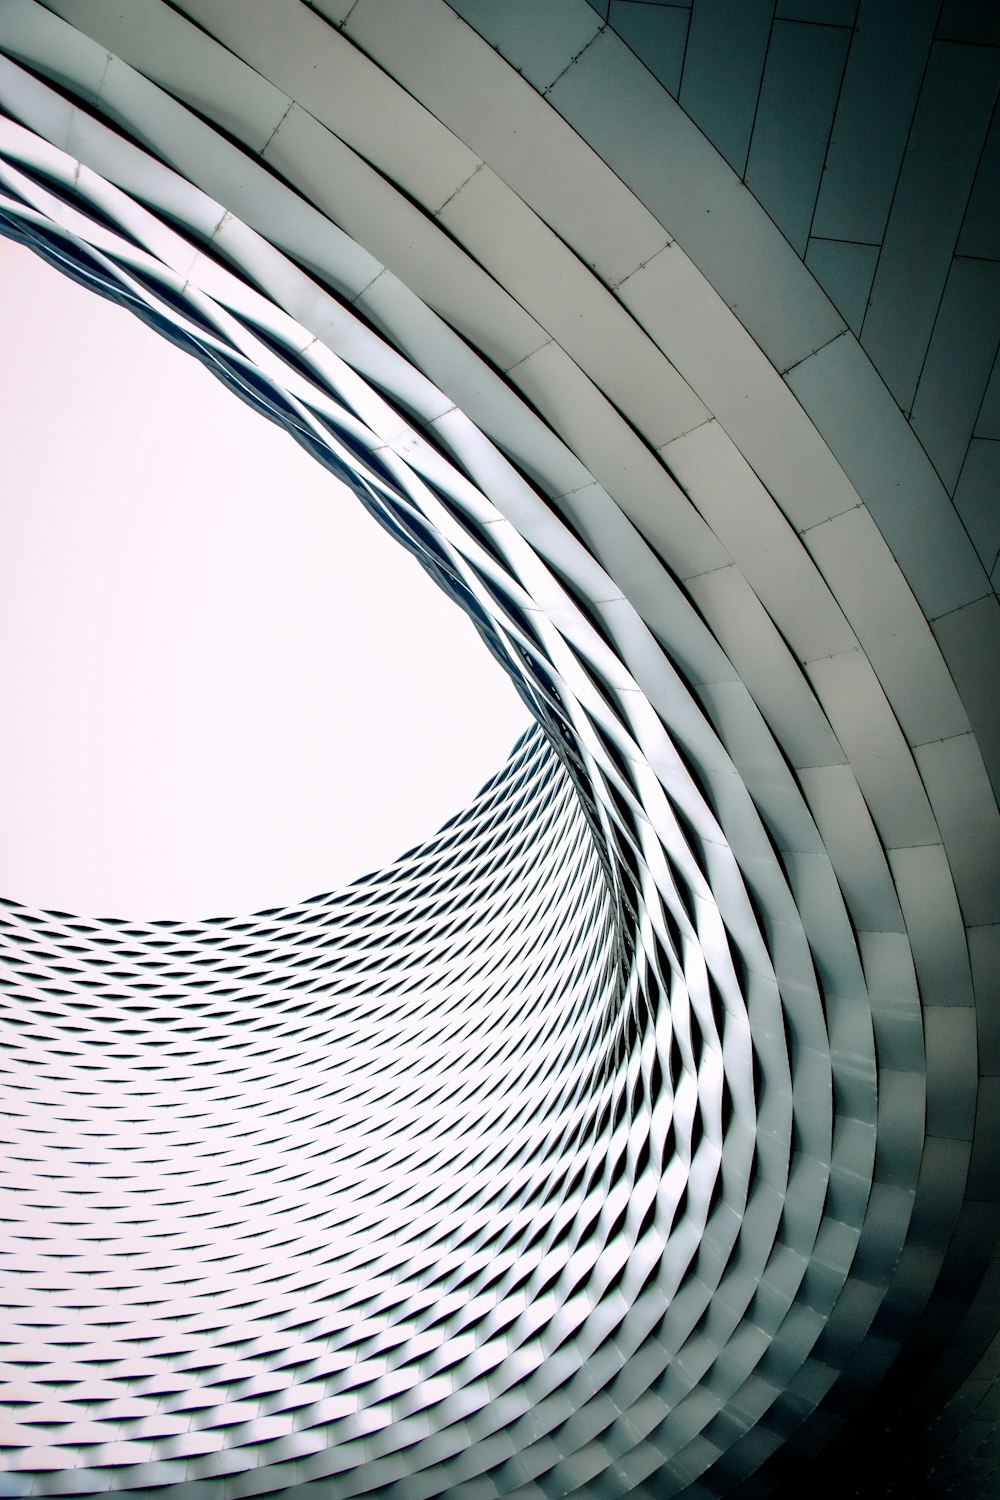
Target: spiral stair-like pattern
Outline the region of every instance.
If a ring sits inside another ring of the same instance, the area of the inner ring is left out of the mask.
[[[418,0],[7,1],[0,11],[0,228],[178,342],[342,479],[471,617],[539,721],[503,770],[438,836],[385,871],[298,909],[195,924],[96,922],[5,907],[5,999],[13,1098],[26,1108],[8,1171],[18,1204],[4,1241],[19,1290],[6,1371],[8,1493],[169,1495],[627,1496],[796,1494],[825,1443],[833,1491],[992,1493],[1000,1457],[989,1405],[997,1390],[998,840],[990,709],[969,665],[996,650],[996,598],[944,470],[875,338],[860,341],[777,225],[655,74],[588,0],[533,7]],[[890,1434],[858,1476],[854,1432]],[[937,1437],[899,1452],[900,1436],[935,1413]]]

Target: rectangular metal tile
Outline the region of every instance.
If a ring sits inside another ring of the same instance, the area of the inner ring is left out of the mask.
[[[879,1179],[874,1188],[897,1185],[910,1189],[917,1178],[924,1137],[925,1094],[923,1080],[918,1081],[910,1075],[895,1075],[889,1069],[880,1068],[878,1076],[878,1139]],[[868,1212],[873,1212],[870,1202]]]
[[[290,99],[227,49],[173,11],[150,0],[137,0],[126,8],[112,0],[53,0],[51,8],[127,62],[135,63],[151,79],[243,141],[254,151],[260,151],[288,108]]]
[[[914,399],[910,421],[950,492],[956,485],[995,359],[1000,338],[1000,262],[958,259],[953,260]]]
[[[756,343],[716,294],[708,282],[676,243],[654,257],[618,287],[619,298],[665,350],[693,390],[697,391],[798,531],[858,505],[857,495],[797,402],[788,398],[788,389]]]
[[[402,353],[407,357],[416,350],[423,370],[440,391],[462,390],[464,413],[502,448],[516,452],[526,473],[547,492],[559,492],[587,482],[587,471],[524,407],[506,381],[487,368],[463,343],[390,272],[383,272],[355,303],[378,330],[390,327]],[[441,402],[454,399],[446,394]]]
[[[902,916],[881,843],[851,767],[844,765],[805,769],[798,774],[845,897],[855,929],[873,932],[903,932]]]
[[[855,334],[859,334],[865,314],[878,256],[878,246],[813,237],[809,241],[806,256],[806,263]]]
[[[952,1007],[945,1011],[930,1006],[924,1017],[927,1065],[927,1131],[929,1135],[972,1140],[976,1112],[977,1056],[976,1013],[973,1007],[961,1009]]]
[[[681,577],[729,562],[729,556],[658,460],[637,441],[633,432],[564,350],[553,342],[525,360],[512,371],[511,379],[533,404],[544,410],[548,422],[639,529]]]
[[[805,661],[849,650],[855,643],[855,637],[836,602],[792,528],[782,516],[756,474],[715,422],[701,426],[664,449],[665,459],[735,562],[800,660]]]
[[[807,671],[832,726],[847,754],[883,843],[890,848],[932,843],[938,835],[928,800],[909,749],[869,661],[859,649],[809,663]]]
[[[873,932],[860,930],[858,940],[867,984],[880,1063],[900,1071],[919,1073],[923,1071],[924,1055],[920,1005],[909,941],[903,931]]]
[[[996,794],[1000,798],[1000,621],[1000,603],[994,594],[934,622],[934,632],[950,671],[960,691]]]
[[[609,21],[613,28],[675,98],[679,91],[691,13],[689,8],[664,4],[636,3],[632,0],[611,0]]]
[[[995,1150],[995,1142],[1000,1136],[1000,1078],[991,1077],[982,1079],[978,1107],[977,1138],[974,1144],[968,1182],[968,1195],[981,1201],[981,1207],[988,1216],[988,1223],[983,1225],[982,1242],[986,1243],[986,1235],[994,1230],[996,1219],[996,1203],[1000,1196],[1000,1169]]]
[[[1000,921],[1000,815],[975,737],[971,733],[919,747],[914,754],[945,842],[964,918],[970,926]]]
[[[574,254],[493,171],[486,167],[474,174],[437,217],[513,297],[538,320],[584,370],[588,371],[654,447],[708,419],[706,407],[621,305]]]
[[[681,104],[741,177],[744,173],[772,18],[773,0],[699,0],[693,9],[681,89]]]
[[[969,947],[974,986],[976,991],[979,1026],[980,1066],[982,1074],[1000,1074],[1000,924],[979,927],[969,932]]]
[[[880,528],[927,616],[932,618],[983,596],[988,586],[983,567],[937,475],[909,427],[898,418],[891,422],[879,419],[887,400],[885,390],[867,358],[854,340],[841,337],[803,361],[785,377],[844,468]]]
[[[828,341],[845,325],[811,278],[803,275],[798,255],[775,231],[773,223],[753,197],[734,178],[705,137],[655,80],[642,70],[623,41],[608,28],[553,88],[548,98],[575,127],[583,131],[616,173],[639,193],[671,235],[675,235],[728,305],[738,309],[740,320],[779,370],[785,370]],[[607,109],[609,90],[615,94],[616,110]],[[732,242],[740,243],[741,254],[732,254]],[[727,232],[717,232],[721,217]]]
[[[751,692],[788,760],[797,767],[843,762],[844,753],[802,673],[773,622],[738,567],[719,568],[688,581],[686,587]]]
[[[974,437],[968,449],[954,498],[956,508],[986,569],[992,571],[1000,555],[1000,440]]]
[[[371,47],[394,77],[416,98],[433,97],[436,116],[524,200],[544,213],[546,222],[613,286],[662,247],[669,237],[655,217],[525,80],[512,71],[489,45],[438,0],[358,0],[346,31],[362,48]],[[638,70],[638,64],[616,36],[613,44]],[[659,95],[663,92],[650,77],[647,84]],[[589,46],[582,55],[584,63],[594,49]],[[602,110],[607,113],[603,88]]]
[[[804,539],[866,652],[909,743],[914,744],[962,733],[970,727],[962,703],[921,610],[895,563],[868,510],[858,508],[810,530]]]
[[[942,1137],[925,1138],[921,1166],[921,1190],[917,1195],[908,1238],[910,1247],[904,1254],[934,1255],[933,1274],[937,1273],[941,1257],[951,1241],[962,1207],[971,1154],[968,1143]]]
[[[933,47],[902,166],[862,332],[862,342],[904,411],[909,411],[934,324],[996,96],[1000,67],[1000,55],[983,48],[937,42]]]
[[[843,28],[776,21],[773,26],[747,161],[746,182],[800,254],[804,255],[851,32]]]
[[[90,103],[95,102],[100,92],[108,61],[107,49],[30,0],[8,0],[3,12],[3,50],[7,57],[24,63],[57,85],[68,82],[76,95]],[[60,147],[64,146],[64,137],[47,131],[45,137]],[[31,122],[19,115],[27,125]]]
[[[670,642],[672,660],[689,682],[698,683],[736,680],[736,671],[709,630],[692,630],[689,602],[665,572],[659,556],[602,487],[594,483],[560,498],[555,505],[587,547],[601,556],[605,569],[660,640]],[[705,552],[723,556],[723,548],[690,506],[692,527],[704,528]],[[726,569],[715,569],[708,577]]]
[[[967,943],[947,856],[940,843],[921,847],[889,850],[889,861],[909,934],[923,1006],[972,1006],[973,999]]]
[[[826,238],[881,243],[938,9],[938,0],[909,0],[906,25],[901,27],[897,10],[880,0],[862,0],[845,72],[843,87],[835,118],[828,160],[818,199],[813,233]]]
[[[1000,112],[994,117],[977,171],[957,247],[958,254],[1000,260]]]
[[[977,437],[1000,440],[1000,358],[995,365],[985,392],[982,405],[974,432]]]
[[[233,47],[259,72],[277,86],[295,94],[296,101],[372,163],[385,170],[423,205],[436,210],[478,166],[478,158],[427,110],[317,14],[299,5],[291,9],[277,0],[243,0],[235,7],[226,0],[184,0],[184,10],[227,46]],[[357,10],[364,11],[367,0],[358,0]]]
[[[503,370],[546,342],[548,336],[505,290],[407,198],[307,112],[294,105],[268,143],[262,158],[404,281],[420,297]]]

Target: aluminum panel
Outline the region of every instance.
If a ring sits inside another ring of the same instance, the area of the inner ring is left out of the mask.
[[[851,32],[840,27],[776,21],[772,27],[744,179],[800,255],[805,254]]]
[[[215,37],[244,57],[260,74],[284,92],[432,211],[445,202],[480,164],[477,156],[324,20],[300,5],[292,8],[278,0],[243,0],[237,8],[223,0],[183,0],[182,9]]]
[[[1000,69],[1000,58],[987,49],[936,43],[932,50],[903,162],[862,331],[862,343],[905,412],[911,406],[994,105]]]
[[[1000,602],[993,594],[976,603],[942,617],[934,623],[934,633],[965,705],[995,794],[1000,798],[1000,695],[996,692],[1000,679]]]
[[[904,924],[884,851],[852,770],[847,765],[832,765],[801,770],[799,778],[843,892],[855,928],[874,933],[904,933]]]
[[[903,933],[862,932],[858,937],[871,1003],[878,1062],[901,1072],[923,1073],[925,1064],[922,1016],[913,961],[908,940]]]
[[[892,849],[889,853],[889,862],[910,936],[922,1006],[968,1007],[974,1004],[968,953],[964,930],[946,853],[941,844],[928,844],[922,847]]]
[[[822,840],[800,790],[785,766],[752,772],[746,776],[747,788],[766,826],[771,841],[782,852],[821,854],[828,864],[830,858],[822,846]],[[810,924],[809,939],[814,942],[818,928]]]
[[[859,334],[866,310],[878,256],[878,246],[845,241],[812,237],[809,241],[805,262],[840,312],[855,335]]]
[[[108,0],[54,0],[50,8],[100,42],[121,59],[138,67],[145,75],[172,92],[177,98],[218,123],[229,133],[242,139],[254,153],[261,151],[289,107],[291,99],[227,49],[156,0],[135,0],[127,8]]]
[[[449,6],[488,41],[539,91],[547,89],[600,30],[600,20],[582,0],[549,0],[541,10],[533,0],[507,0],[499,7],[491,0],[448,0]]]
[[[962,733],[968,729],[968,716],[921,609],[902,576],[868,510],[862,506],[809,530],[805,542],[866,652],[908,740],[913,744]]]
[[[695,629],[687,602],[663,568],[662,558],[667,548],[677,548],[676,527],[651,527],[645,539],[603,488],[595,483],[561,497],[557,507],[590,551],[599,552],[609,573],[660,639],[674,641],[673,659],[690,683],[699,683],[735,680],[737,672],[711,631]],[[705,525],[704,547],[714,551],[720,544]],[[717,568],[702,576],[710,579],[725,570]],[[654,538],[660,551],[654,551],[649,538]],[[692,521],[700,521],[692,507]],[[688,561],[696,563],[700,560],[693,555]]]
[[[466,392],[463,407],[465,414],[484,427],[495,440],[518,451],[523,465],[533,477],[555,487],[557,494],[587,483],[591,477],[579,460],[539,425],[502,378],[484,366],[464,344],[392,274],[384,271],[355,302],[377,326],[391,329],[394,341],[404,350],[415,350],[437,386],[446,393],[454,381],[462,384]],[[434,417],[448,414],[454,399],[441,394]]]
[[[976,1128],[969,1174],[969,1196],[993,1206],[1000,1200],[1000,1162],[993,1147],[1000,1134],[1000,1078],[989,1077],[981,1080],[979,1093]]]
[[[771,25],[774,0],[700,0],[693,8],[681,89],[681,102],[686,112],[692,117],[740,176],[744,173]]]
[[[871,1013],[861,963],[841,891],[827,851],[818,854],[791,852],[786,857],[790,883],[809,938],[810,951],[825,1001],[825,1018],[838,1097],[838,1112],[848,1118],[875,1121],[875,1066],[873,1054]]]
[[[819,193],[812,233],[829,239],[855,241],[877,246],[882,242],[938,10],[938,0],[910,0],[907,26],[900,29],[896,9],[877,0],[861,0],[831,137],[829,155]]]
[[[933,1267],[934,1275],[940,1268],[940,1254],[945,1251],[953,1233],[968,1175],[971,1153],[967,1141],[935,1135],[925,1141],[921,1172],[921,1188],[915,1204],[911,1237],[915,1247],[925,1247],[937,1252],[938,1261]]]
[[[976,1015],[974,1008],[931,1008],[924,1015],[927,1063],[927,1135],[948,1137],[971,1142],[975,1124],[978,1065]]]
[[[656,447],[708,418],[708,410],[621,305],[600,284],[590,271],[488,167],[476,172],[442,210],[437,218],[535,318],[543,318],[546,331],[596,381],[619,409],[628,412],[633,425]]]
[[[772,504],[770,496],[746,461],[713,421],[666,446],[664,458],[744,575],[801,661],[848,650],[856,642],[848,623],[793,530]]]
[[[955,506],[976,548],[984,567],[988,570],[993,568],[1000,553],[1000,508],[995,501],[1000,489],[1000,442],[994,439],[974,438],[969,445],[955,494]]]
[[[978,1044],[980,1071],[985,1075],[1000,1075],[1000,924],[973,928],[968,935],[970,958],[977,1001]]]
[[[874,518],[926,615],[931,618],[983,596],[989,586],[977,555],[936,474],[909,427],[901,419],[886,420],[887,393],[871,363],[854,340],[842,337],[801,363],[785,377],[835,454]]]
[[[954,259],[952,264],[918,383],[911,413],[912,424],[950,493],[955,488],[1000,343],[1000,262]]]
[[[602,33],[551,90],[547,98],[588,140],[680,243],[779,370],[785,370],[836,335],[845,325],[755,199],[734,177],[698,129],[609,29]],[[608,91],[614,91],[616,108],[607,110]],[[740,255],[727,254],[726,247],[738,242]]]
[[[637,527],[681,577],[730,562],[729,553],[682,494],[668,472],[649,452],[636,445],[632,432],[584,374],[557,344],[549,344],[517,366],[510,376],[528,399],[544,410],[551,426],[569,445]]]
[[[859,649],[812,661],[806,670],[833,727],[848,756],[883,843],[891,848],[937,843],[937,827],[909,749],[870,663]]]
[[[787,389],[760,350],[676,243],[656,256],[619,286],[617,293],[707,405],[798,531],[857,505],[856,492],[796,401],[787,400]]]
[[[46,75],[58,84],[67,84],[72,92],[91,105],[99,98],[108,60],[107,49],[45,10],[41,10],[29,0],[10,0],[3,12],[3,45],[6,56],[30,63],[44,57]]]
[[[924,1134],[925,1092],[923,1079],[918,1080],[910,1073],[897,1074],[892,1069],[879,1068],[879,1118],[876,1177],[879,1182],[912,1190],[917,1180]]]
[[[661,4],[636,3],[632,0],[611,0],[609,20],[612,27],[675,99],[679,92],[691,12],[689,7]]]
[[[358,0],[345,31],[363,48],[371,48],[412,95],[432,99],[435,114],[468,145],[583,258],[612,286],[662,247],[668,236],[654,216],[547,103],[440,0]]]
[[[914,755],[944,839],[961,907],[968,926],[993,922],[1000,916],[1000,816],[974,734],[969,733],[919,746]]]
[[[548,335],[516,301],[386,180],[297,104],[292,106],[267,144],[262,158],[273,168],[404,280],[423,300],[503,370],[546,342]]]
[[[982,407],[976,424],[975,435],[996,440],[1000,439],[1000,359],[995,365],[984,395]]]
[[[686,587],[756,701],[789,762],[796,767],[823,765],[844,761],[845,755],[779,630],[738,567],[720,567],[688,581]]]
[[[977,171],[956,249],[959,255],[995,260],[1000,259],[1000,208],[996,189],[1000,176],[1000,115],[994,115]]]

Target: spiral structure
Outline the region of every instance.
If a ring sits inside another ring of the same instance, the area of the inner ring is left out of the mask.
[[[920,352],[912,264],[895,254],[892,215],[865,319],[836,275],[796,219],[815,136],[849,154],[880,36],[901,39],[916,81],[893,207],[937,158],[919,144],[966,47],[966,110],[950,138],[979,163],[996,94],[996,46],[953,6],[919,26],[910,7],[887,7],[891,28],[840,4],[768,6],[748,158],[729,135],[753,38],[711,40],[724,4],[495,6],[483,0],[134,0],[6,0],[0,12],[0,229],[177,342],[341,479],[469,615],[538,721],[494,780],[428,844],[352,887],[293,909],[191,924],[96,921],[5,906],[2,949],[12,1145],[8,1157],[7,1493],[214,1496],[749,1496],[803,1492],[994,1494],[997,1469],[998,973],[1000,954],[995,700],[981,680],[1000,639],[988,535],[958,480],[994,422],[988,319],[965,299]],[[826,127],[780,133],[781,99],[796,98],[792,26],[834,79]],[[930,417],[937,365],[956,346],[971,393]],[[672,77],[668,43],[684,10],[686,85]],[[786,152],[782,173],[762,169],[768,129]]]

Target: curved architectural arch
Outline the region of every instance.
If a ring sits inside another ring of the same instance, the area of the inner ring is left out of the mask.
[[[951,131],[957,177],[987,139],[996,56],[986,19],[896,15],[896,33],[922,62],[870,307],[861,322],[807,130],[799,148],[773,123],[794,98],[786,57],[810,57],[816,80],[835,75],[824,189],[852,205],[847,159],[877,27],[827,16],[773,20],[757,63],[759,100],[744,152],[730,120],[712,112],[728,66],[752,77],[753,36],[711,42],[720,6],[695,0],[678,103],[663,48],[679,18],[621,3],[610,23],[584,0],[528,9],[438,0],[9,3],[0,24],[3,227],[162,327],[347,480],[472,616],[521,686],[590,821],[613,915],[618,974],[608,1117],[600,1119],[604,1207],[546,1266],[522,1316],[536,1323],[528,1346],[508,1341],[503,1367],[520,1378],[485,1384],[429,1366],[418,1337],[407,1398],[394,1385],[359,1403],[357,1435],[292,1398],[237,1436],[224,1417],[215,1448],[134,1435],[89,1466],[70,1438],[32,1491],[297,1485],[336,1494],[762,1494],[803,1463],[890,1370],[879,1423],[919,1421],[963,1388],[939,1425],[939,1449],[994,1379],[996,804],[994,710],[979,665],[996,651],[989,529],[967,499],[976,380],[987,432],[995,343],[962,311],[967,258],[946,246],[950,302],[921,319],[904,308],[910,260],[898,251],[929,154],[919,146],[959,65],[971,90],[961,129]],[[933,1464],[990,1494],[993,1433],[973,1415],[948,1459],[906,1454],[911,1491]],[[927,416],[955,345],[970,371],[961,403]],[[496,1307],[460,1331],[483,1349]]]

